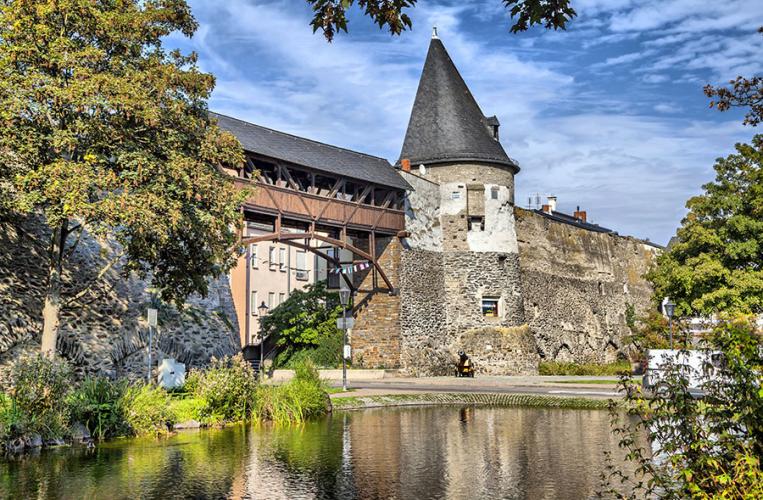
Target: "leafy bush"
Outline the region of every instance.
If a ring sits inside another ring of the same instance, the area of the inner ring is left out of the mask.
[[[260,386],[257,391],[257,399],[256,414],[259,419],[270,420],[280,423],[300,423],[308,418],[325,414],[331,405],[323,382],[319,379],[318,372],[311,362],[307,361],[295,367],[295,377],[285,384],[274,386]]]
[[[760,460],[763,453],[763,364],[761,358],[763,332],[757,331],[753,317],[741,317],[720,323],[707,338],[710,349],[723,352],[724,362],[715,367],[716,374],[700,386],[706,395],[701,399],[691,396],[683,365],[668,362],[662,367],[661,390],[648,399],[627,377],[620,380],[629,418],[623,419],[621,409],[611,408],[614,431],[621,436],[620,447],[626,450],[626,459],[635,462],[635,478],[611,465],[603,477],[607,494],[630,498],[763,498],[763,471]],[[639,486],[625,494],[616,489],[624,478]],[[646,449],[641,447],[644,435],[652,445]]]
[[[125,381],[115,382],[103,377],[86,378],[70,395],[68,401],[72,422],[82,422],[94,438],[101,440],[116,436],[123,435],[128,431],[124,413],[124,408],[122,399],[127,389],[127,385]]]
[[[630,374],[631,368],[630,364],[626,361],[622,361],[606,364],[587,363],[583,364],[571,362],[565,362],[545,361],[539,363],[539,375],[552,375],[557,376],[564,375],[587,376],[609,376],[622,374],[624,372]]]
[[[341,358],[343,339],[343,332],[335,328],[333,332],[329,332],[318,339],[317,345],[311,347],[303,346],[288,346],[281,352],[277,356],[275,360],[275,366],[279,368],[294,368],[306,362],[310,362],[317,366],[330,368],[334,368],[341,365]]]
[[[204,404],[200,412],[201,419],[207,423],[226,421],[238,421],[247,419],[251,414],[254,408],[257,385],[254,371],[249,363],[244,360],[240,353],[233,357],[227,357],[220,360],[214,359],[206,370],[192,375],[191,380],[194,386],[194,395],[203,400]]]
[[[202,398],[190,396],[191,397],[174,397],[171,402],[170,407],[174,417],[174,421],[178,423],[187,422],[191,420],[201,421],[206,402]]]
[[[23,412],[18,407],[13,399],[4,393],[0,393],[0,441],[9,441],[24,434],[25,428],[26,418]]]
[[[288,299],[270,312],[263,321],[262,330],[264,335],[278,338],[277,343],[284,351],[276,360],[276,367],[288,365],[291,357],[295,357],[295,364],[301,359],[311,359],[321,365],[336,366],[341,347],[341,333],[336,327],[336,321],[342,311],[337,293],[327,291],[324,281],[309,286],[302,290],[295,290]],[[334,349],[337,340],[339,344],[339,349]]]
[[[170,425],[174,423],[174,415],[170,407],[170,398],[167,392],[161,387],[141,383],[128,387],[123,396],[121,403],[124,409],[125,421],[132,433],[137,435],[148,434],[162,434],[167,432]]]
[[[17,409],[24,417],[24,423],[25,431],[40,433],[44,438],[59,437],[65,434],[69,422],[68,407],[66,401],[72,386],[72,371],[65,361],[50,359],[39,354],[38,356],[24,359],[16,363],[12,372],[12,388],[10,394]]]

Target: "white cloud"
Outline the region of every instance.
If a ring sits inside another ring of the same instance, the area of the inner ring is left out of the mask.
[[[695,16],[685,13],[698,2],[683,1],[650,3],[663,18],[651,21],[644,16],[649,7],[634,0],[581,0],[575,5],[581,16],[600,16],[582,28],[565,33],[508,35],[506,21],[482,12],[483,25],[474,25],[481,4],[468,1],[443,5],[423,0],[413,9],[414,29],[395,39],[370,27],[367,19],[351,18],[350,35],[340,34],[331,45],[309,29],[310,7],[282,1],[235,0],[223,3],[198,2],[193,7],[202,27],[189,45],[200,52],[202,68],[215,72],[218,83],[210,106],[214,110],[277,129],[396,160],[399,153],[430,37],[430,27],[436,24],[447,49],[486,114],[497,114],[502,123],[502,141],[509,155],[518,159],[523,167],[517,179],[517,201],[535,191],[556,193],[565,211],[580,203],[595,220],[618,231],[666,242],[683,214],[683,202],[710,178],[713,158],[729,151],[735,141],[749,138],[750,132],[731,122],[688,119],[682,106],[663,97],[672,85],[708,74],[717,76],[757,67],[756,46],[751,34],[729,36],[713,32],[688,35],[665,30],[719,11],[697,6]],[[646,96],[623,92],[620,78],[630,78],[648,89]],[[606,31],[617,21],[617,30],[636,25],[655,27],[653,32]],[[596,69],[617,64],[616,75],[591,75]],[[502,36],[497,41],[485,32],[485,26],[497,26]],[[653,94],[660,95],[661,103],[654,103]],[[622,44],[627,50],[613,51]]]

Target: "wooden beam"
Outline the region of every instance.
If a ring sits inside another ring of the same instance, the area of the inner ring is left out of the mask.
[[[376,269],[389,289],[390,293],[394,293],[394,288],[387,275],[372,256],[372,255],[346,242],[341,241],[334,238],[313,233],[272,233],[243,239],[239,244],[242,245],[266,241],[278,241],[285,242],[290,240],[309,239],[315,239],[339,247],[344,248],[361,257],[369,261]]]

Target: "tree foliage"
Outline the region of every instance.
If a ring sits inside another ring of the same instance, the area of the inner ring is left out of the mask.
[[[743,123],[749,125],[756,126],[763,121],[763,76],[745,77],[739,76],[733,80],[729,81],[730,87],[717,87],[710,85],[704,86],[704,91],[707,96],[715,99],[710,102],[710,108],[714,107],[720,111],[726,111],[734,107],[749,107]],[[763,36],[763,26],[757,30]]]
[[[632,418],[622,419],[622,409],[613,402],[611,408],[614,428],[627,459],[635,464],[635,474],[627,474],[610,464],[608,472],[603,475],[605,496],[627,498],[760,498],[763,493],[763,471],[760,460],[763,455],[763,372],[761,332],[757,331],[753,317],[740,316],[720,323],[708,338],[710,348],[724,353],[721,362],[714,366],[709,360],[702,369],[715,369],[715,376],[705,378],[700,388],[706,394],[701,400],[691,395],[686,365],[670,361],[662,367],[661,389],[649,399],[627,375],[620,380],[627,413]]]
[[[43,350],[54,350],[67,263],[82,233],[116,241],[124,252],[124,270],[150,276],[164,299],[181,303],[190,292],[206,293],[208,276],[221,274],[232,262],[231,252],[240,218],[238,209],[242,194],[217,170],[221,164],[239,165],[244,154],[237,140],[210,123],[206,103],[215,83],[213,77],[198,70],[196,55],[164,50],[161,39],[176,32],[190,37],[197,25],[184,0],[97,2],[90,0],[5,0],[0,2],[0,167],[0,210],[6,215],[26,213],[43,215],[48,227],[48,287],[44,311]]]
[[[657,297],[669,296],[676,304],[677,315],[708,314],[724,311],[729,312],[763,313],[763,135],[756,135],[751,144],[736,144],[737,153],[718,159],[715,165],[716,180],[703,186],[704,193],[689,200],[686,205],[689,211],[677,233],[678,241],[657,259],[657,265],[647,276],[654,286]]]
[[[264,336],[278,336],[277,344],[281,346],[293,346],[298,348],[313,347],[319,345],[323,339],[332,335],[337,330],[336,321],[342,310],[337,293],[329,292],[326,288],[325,281],[307,286],[304,290],[294,290],[288,299],[271,311],[262,322],[261,330]]]
[[[320,29],[328,41],[332,41],[337,31],[348,31],[347,11],[355,4],[382,29],[386,27],[392,35],[398,35],[407,29],[412,28],[412,21],[404,11],[415,7],[417,0],[307,0],[315,13],[311,23],[314,32]],[[535,25],[542,25],[549,29],[566,29],[567,23],[577,15],[569,0],[501,0],[510,13],[510,18],[517,18],[511,28],[512,32],[524,31]]]

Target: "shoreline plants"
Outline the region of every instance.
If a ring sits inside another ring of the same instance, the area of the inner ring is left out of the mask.
[[[319,379],[317,370],[309,361],[296,366],[296,378],[282,385],[260,386],[252,367],[239,355],[214,360],[206,369],[191,370],[183,387],[169,392],[158,385],[142,382],[115,381],[102,377],[88,377],[76,384],[71,368],[63,361],[39,355],[18,362],[13,369],[10,386],[0,393],[0,447],[9,452],[17,452],[27,448],[65,444],[66,440],[103,440],[144,435],[166,435],[181,423],[188,427],[217,426],[250,420],[256,418],[284,423],[300,423],[310,417],[322,415],[331,410],[324,382]]]

